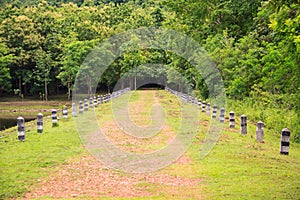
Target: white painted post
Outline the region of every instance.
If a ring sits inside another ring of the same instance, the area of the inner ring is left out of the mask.
[[[43,114],[42,113],[38,113],[37,116],[37,131],[38,133],[42,133],[43,131]]]
[[[98,107],[96,106],[98,105],[96,96],[94,96],[94,107]]]
[[[68,118],[68,111],[66,106],[64,106],[62,110],[63,117],[66,121]]]
[[[232,110],[229,114],[229,122],[230,128],[234,128],[235,126],[235,118],[234,113]]]
[[[83,102],[81,101],[79,101],[79,114],[82,114],[83,112]]]
[[[209,117],[210,115],[210,103],[207,103],[207,106],[206,113]]]
[[[98,97],[98,104],[101,104],[101,98],[99,94]]]
[[[219,119],[221,123],[224,123],[225,121],[225,108],[220,108],[220,119]]]
[[[88,111],[88,99],[84,99],[84,111]]]
[[[285,128],[283,130],[282,128],[281,137],[280,150],[280,154],[287,155],[289,154],[290,137],[290,133],[289,129]]]
[[[23,117],[19,116],[17,119],[18,135],[18,140],[21,141],[25,141],[25,121]]]
[[[206,104],[206,102],[204,100],[202,103],[202,112],[205,112]]]
[[[258,121],[260,122],[257,122],[256,133],[256,140],[259,142],[263,142],[264,132],[264,123],[262,121]]]
[[[241,122],[240,127],[241,133],[242,135],[246,135],[247,133],[247,116],[243,114],[242,116],[241,114]]]
[[[201,100],[199,98],[197,103],[198,107],[199,111],[201,107]]]
[[[57,114],[57,110],[56,109],[52,109],[52,127],[54,127],[58,126]]]
[[[214,105],[213,108],[212,114],[212,118],[217,118],[217,105]]]

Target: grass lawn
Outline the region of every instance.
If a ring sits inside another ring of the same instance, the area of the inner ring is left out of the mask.
[[[265,128],[264,143],[256,143],[255,138],[255,126],[248,122],[248,135],[242,136],[239,132],[239,122],[236,122],[236,128],[230,130],[228,120],[224,125],[223,131],[217,144],[205,159],[200,159],[200,150],[211,119],[205,113],[201,113],[198,132],[192,144],[184,155],[191,161],[186,164],[175,163],[158,171],[146,175],[153,176],[165,174],[171,177],[201,179],[200,183],[192,187],[186,186],[174,186],[166,184],[159,184],[154,182],[142,181],[135,185],[136,189],[145,190],[151,196],[141,196],[136,199],[177,199],[181,198],[192,199],[300,199],[300,144],[291,143],[289,156],[279,155],[280,129],[276,135]],[[21,197],[30,190],[34,189],[35,185],[42,180],[48,179],[51,174],[61,169],[64,164],[77,160],[88,154],[83,146],[76,130],[74,120],[70,119],[66,121],[60,118],[59,127],[51,128],[51,118],[46,118],[44,134],[36,133],[34,121],[27,124],[26,141],[22,142],[17,141],[17,132],[15,127],[1,132],[0,145],[0,199],[16,198]],[[165,108],[167,116],[166,122],[173,130],[179,127],[178,113],[180,114],[179,104],[175,97],[165,91],[157,90],[146,92],[136,91],[130,100],[131,105],[136,110],[135,102],[140,104],[139,100],[147,98],[152,99],[154,94],[158,99],[159,103]],[[99,120],[105,123],[113,119],[111,112],[111,103],[101,105],[95,110]],[[153,103],[149,100],[149,104],[141,105],[143,112],[133,113],[137,124],[142,123],[141,118],[149,122],[147,111]],[[102,194],[101,199],[117,199]],[[131,177],[131,174],[120,172],[120,176]],[[87,195],[78,198],[91,198]],[[121,195],[118,199],[126,199]],[[161,149],[161,144],[156,146]],[[145,146],[151,150],[151,146]],[[115,170],[107,170],[112,172]]]

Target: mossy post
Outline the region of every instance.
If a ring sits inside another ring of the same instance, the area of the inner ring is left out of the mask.
[[[58,125],[57,114],[57,110],[56,109],[52,109],[52,127],[57,127]]]
[[[206,104],[206,102],[204,100],[202,103],[202,112],[205,112]]]
[[[37,131],[38,133],[42,133],[43,131],[43,114],[42,113],[38,113],[37,116]]]
[[[241,114],[241,122],[240,126],[241,132],[242,135],[246,135],[247,133],[247,116],[243,114],[242,116]]]
[[[220,108],[220,116],[219,121],[222,123],[226,122],[225,121],[225,108]]]
[[[213,108],[212,114],[212,118],[217,118],[217,105],[214,105]]]
[[[256,141],[259,142],[263,142],[264,132],[264,123],[262,121],[258,121],[260,122],[257,122],[256,133]]]
[[[283,130],[282,128],[281,137],[280,150],[280,154],[287,155],[289,154],[290,137],[290,133],[289,129],[285,128]]]
[[[209,117],[210,115],[210,103],[207,103],[207,106],[206,113]]]
[[[82,114],[83,112],[83,102],[81,101],[79,101],[79,114]]]
[[[25,121],[23,117],[19,116],[17,119],[18,136],[18,140],[21,141],[25,141]]]
[[[233,114],[235,114],[232,110],[229,114],[229,124],[230,128],[234,128],[235,126],[235,115]]]
[[[86,99],[84,99],[84,110],[87,111],[88,111],[88,100]]]

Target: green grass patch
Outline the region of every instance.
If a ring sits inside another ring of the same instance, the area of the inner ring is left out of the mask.
[[[74,122],[71,118],[67,121],[60,120],[59,127],[52,128],[51,119],[45,119],[44,133],[38,134],[33,124],[34,122],[26,124],[26,142],[19,142],[17,139],[17,132],[15,128],[12,128],[4,131],[5,136],[1,137],[0,142],[0,166],[1,170],[0,177],[0,199],[19,197],[29,190],[31,185],[35,183],[39,178],[48,176],[49,172],[55,170],[70,157],[77,156],[85,152],[74,126]]]

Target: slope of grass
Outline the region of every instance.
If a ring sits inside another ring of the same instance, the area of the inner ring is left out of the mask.
[[[201,113],[198,133],[186,154],[192,161],[186,165],[182,165],[175,163],[157,172],[176,177],[201,178],[201,183],[194,187],[172,187],[161,184],[142,182],[136,187],[144,188],[155,196],[150,199],[174,199],[183,198],[196,199],[200,197],[204,199],[300,199],[300,145],[292,142],[290,148],[290,156],[279,155],[280,129],[276,135],[266,127],[264,143],[256,143],[255,138],[255,126],[249,122],[248,133],[245,137],[239,134],[239,120],[235,129],[229,129],[228,120],[224,125],[224,129],[217,144],[207,157],[200,159],[199,155],[200,149],[211,120],[205,113]],[[20,197],[35,183],[43,177],[47,177],[51,171],[58,170],[63,163],[69,158],[76,158],[86,153],[76,132],[73,120],[65,121],[61,118],[59,127],[51,128],[51,119],[47,119],[44,134],[37,134],[34,125],[28,124],[27,142],[18,142],[16,128],[11,128],[4,132],[11,132],[0,139],[0,199]],[[177,100],[171,95],[164,91],[157,91],[157,96],[169,116],[167,123],[175,130],[179,125],[178,115]],[[111,120],[111,104],[104,104],[97,108],[97,116],[104,121]],[[138,91],[130,101],[139,101]],[[114,197],[102,197],[106,199],[117,199]],[[140,197],[139,199],[149,199],[149,197]],[[124,172],[125,177],[131,175]]]
[[[59,167],[59,165],[65,162],[67,158],[75,156],[84,152],[84,150],[81,146],[80,140],[74,128],[74,123],[72,119],[67,122],[61,122],[59,127],[52,128],[51,119],[45,119],[44,133],[40,134],[36,132],[35,127],[32,123],[37,123],[35,122],[27,123],[26,128],[30,132],[26,132],[26,142],[19,142],[17,139],[17,133],[16,128],[11,128],[4,131],[5,135],[0,140],[0,167],[1,171],[0,176],[0,199],[18,197],[27,191],[29,186],[42,177],[45,177],[51,171]]]

